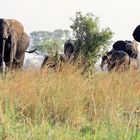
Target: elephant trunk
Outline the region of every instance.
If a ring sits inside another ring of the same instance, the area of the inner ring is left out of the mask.
[[[5,47],[6,39],[2,39],[0,42],[0,72],[4,72],[5,70],[5,66],[4,57],[4,53]]]
[[[100,65],[102,72],[104,69],[103,68],[103,64]]]

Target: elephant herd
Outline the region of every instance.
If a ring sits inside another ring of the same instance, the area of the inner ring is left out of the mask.
[[[74,48],[74,44],[73,40],[70,39],[68,40],[64,43],[64,52],[62,53],[58,53],[58,58],[56,58],[60,61],[59,65],[61,68],[62,64],[63,63],[71,63],[74,59],[74,52],[75,52]],[[54,68],[58,66],[57,63],[50,63],[49,60],[49,56],[46,56],[42,64],[41,68],[43,68],[47,65],[49,65],[49,67]]]
[[[12,19],[0,19],[0,72],[5,72],[12,69],[17,68],[22,68],[25,56],[25,51],[26,53],[30,42],[29,37],[25,31],[23,26],[19,21]],[[139,67],[139,60],[138,43],[136,42],[140,42],[140,25],[135,28],[133,35],[134,41],[130,41],[126,40],[127,41],[120,40],[115,42],[112,47],[112,50],[108,52],[102,58],[101,67],[103,70],[105,63],[107,66],[108,71],[123,69],[124,70],[131,68],[134,69],[138,69]],[[73,55],[74,51],[74,46],[72,40],[67,40],[64,45],[64,53],[59,56],[61,61],[67,62],[71,60],[71,56]],[[47,55],[42,63],[42,67],[44,67],[48,61],[49,57]],[[35,51],[34,49],[33,52]]]
[[[139,55],[138,46],[138,42],[140,42],[140,25],[136,27],[132,35],[133,35],[134,40],[133,41],[123,40],[119,40],[115,42],[112,46],[112,50],[106,53],[102,58],[101,65],[100,65],[102,70],[104,70],[104,66],[107,65],[107,70],[110,71],[114,70],[117,71],[121,70],[119,71],[129,70],[127,69],[135,70],[139,69]]]

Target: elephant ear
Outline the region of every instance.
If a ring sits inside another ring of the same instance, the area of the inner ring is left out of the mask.
[[[6,19],[2,19],[2,22],[5,24],[9,27],[10,24],[8,20]]]
[[[20,38],[24,31],[24,27],[23,26],[19,21],[13,19],[9,19],[6,21],[9,21],[11,29],[14,29],[15,38],[20,39]]]
[[[4,19],[4,21],[6,24],[8,28],[8,31],[6,31],[10,34],[12,27],[11,29],[11,24],[10,20],[8,20]]]

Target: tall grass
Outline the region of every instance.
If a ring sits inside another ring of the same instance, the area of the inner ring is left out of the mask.
[[[132,71],[120,73],[93,73],[90,77],[86,78],[86,76],[80,74],[80,71],[76,71],[74,67],[67,65],[61,72],[48,72],[47,68],[42,71],[22,71],[10,73],[6,75],[2,75],[0,78],[0,139],[17,140],[35,139],[40,140],[52,139],[57,140],[73,140],[71,139],[79,140],[83,139],[84,140],[92,139],[99,140],[140,140],[140,134],[139,126],[140,116],[140,73],[136,71]]]

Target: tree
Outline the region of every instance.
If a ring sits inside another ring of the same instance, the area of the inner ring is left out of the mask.
[[[66,40],[70,39],[70,31],[65,29],[64,31],[65,39]]]
[[[80,55],[84,56],[84,64],[86,59],[87,61],[85,62],[88,62],[88,66],[90,66],[95,63],[104,51],[107,50],[108,47],[111,41],[112,36],[113,34],[109,28],[101,29],[100,30],[99,21],[98,17],[95,16],[91,13],[87,13],[84,17],[81,12],[77,12],[76,15],[75,19],[71,19],[73,22],[74,23],[70,26],[73,31],[73,33],[75,40],[75,51],[76,55],[82,54]]]
[[[62,52],[63,52],[63,48],[62,47],[64,43],[64,41],[62,40],[46,40],[41,42],[39,42],[41,43],[37,46],[39,50],[46,51],[50,54],[51,53],[53,53],[57,51],[58,50]]]
[[[58,29],[55,30],[53,32],[45,31],[34,31],[30,33],[31,45],[31,46],[35,46],[40,48],[38,49],[44,50],[45,48],[44,44],[49,44],[48,43],[49,42],[50,45],[51,44],[50,42],[56,42],[59,46],[61,45],[62,47],[62,42],[64,45],[65,40],[69,39],[70,37],[70,31],[66,30]],[[43,46],[40,45],[42,45],[43,43]]]
[[[34,31],[30,33],[31,42],[32,46],[36,46],[37,45],[42,41],[46,40],[50,40],[52,37],[52,33],[47,31]]]
[[[64,31],[60,29],[58,29],[54,31],[53,33],[53,37],[54,41],[56,39],[62,39],[64,35]]]

